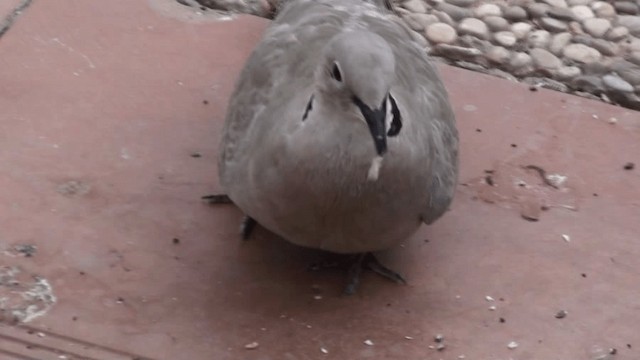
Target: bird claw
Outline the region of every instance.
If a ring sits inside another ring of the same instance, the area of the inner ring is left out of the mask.
[[[360,276],[364,268],[368,269],[386,278],[399,284],[407,284],[406,280],[399,274],[382,265],[371,252],[359,254],[355,261],[350,268],[348,272],[348,277],[347,284],[343,292],[346,295],[354,295],[360,282]]]
[[[225,194],[212,194],[210,195],[202,196],[201,199],[207,201],[208,204],[229,204],[233,203],[231,199]]]

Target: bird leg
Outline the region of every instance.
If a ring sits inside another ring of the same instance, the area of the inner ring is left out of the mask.
[[[381,264],[371,252],[366,253],[358,254],[355,260],[348,271],[348,275],[347,284],[344,290],[344,295],[354,295],[360,282],[360,275],[365,268],[374,272],[390,280],[400,284],[406,284],[405,278]]]
[[[252,232],[257,224],[256,220],[249,216],[245,215],[242,221],[240,228],[240,233],[243,240],[247,240],[250,236]],[[225,194],[213,194],[200,197],[209,204],[215,205],[220,204],[231,204],[233,203],[229,196]]]
[[[251,217],[247,215],[245,215],[241,224],[240,230],[242,239],[244,240],[248,240],[256,225],[257,225],[257,221]]]
[[[202,196],[201,199],[205,200],[210,204],[231,204],[232,200],[225,194],[212,194],[210,195]]]

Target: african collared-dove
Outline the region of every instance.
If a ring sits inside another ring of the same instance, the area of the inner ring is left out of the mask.
[[[229,198],[247,215],[246,231],[256,222],[292,243],[333,252],[359,254],[345,292],[354,293],[360,268],[366,266],[397,281],[403,281],[400,276],[380,265],[370,253],[396,245],[417,231],[422,222],[430,224],[445,212],[452,200],[456,184],[458,161],[458,136],[448,96],[437,71],[427,58],[425,51],[386,9],[361,0],[292,0],[285,5],[250,56],[241,74],[229,104],[219,159],[220,182]]]

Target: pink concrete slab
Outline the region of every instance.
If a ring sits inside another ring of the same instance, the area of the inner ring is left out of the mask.
[[[108,2],[47,0],[35,3],[0,44],[0,269],[18,268],[21,294],[32,288],[46,294],[43,278],[55,296],[33,300],[34,309],[44,313],[26,324],[10,325],[6,310],[0,330],[0,359],[132,359],[138,357],[164,359],[458,359],[592,359],[615,347],[617,359],[637,359],[640,345],[639,261],[640,169],[624,170],[627,162],[640,163],[640,113],[549,91],[530,92],[526,87],[450,67],[441,67],[458,116],[462,142],[461,184],[452,211],[433,227],[425,227],[404,245],[382,254],[385,262],[408,277],[409,286],[397,286],[367,274],[357,297],[340,297],[345,275],[339,271],[312,273],[304,269],[321,254],[285,243],[260,228],[250,242],[240,242],[237,233],[241,213],[232,206],[210,207],[198,198],[219,190],[216,178],[217,143],[228,95],[244,60],[267,23],[261,19],[243,16],[233,21],[196,21],[197,15],[169,16],[166,9],[143,1],[113,0]],[[558,183],[558,189],[545,185],[535,170],[521,168],[530,164],[540,167]],[[437,352],[433,335],[444,334],[446,349]],[[527,221],[520,215],[537,206],[537,222]],[[29,257],[15,245],[36,244],[36,252]],[[0,296],[14,295],[5,284],[0,280]],[[19,296],[13,298],[13,310],[22,310]],[[555,317],[561,309],[568,312],[562,320]],[[507,349],[513,340],[519,347]],[[255,341],[256,349],[244,348]]]

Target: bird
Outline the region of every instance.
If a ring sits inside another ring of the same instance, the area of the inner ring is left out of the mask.
[[[247,239],[256,223],[295,245],[353,256],[343,293],[355,294],[359,285],[361,272],[368,269],[399,283],[406,283],[403,277],[378,262],[374,253],[400,244],[425,224],[432,224],[448,210],[454,196],[458,174],[458,134],[454,112],[441,77],[424,48],[398,20],[395,14],[377,0],[290,0],[282,6],[245,63],[229,100],[219,148],[218,173],[223,193],[209,197],[212,202],[233,202],[245,215],[242,226],[242,236]]]

